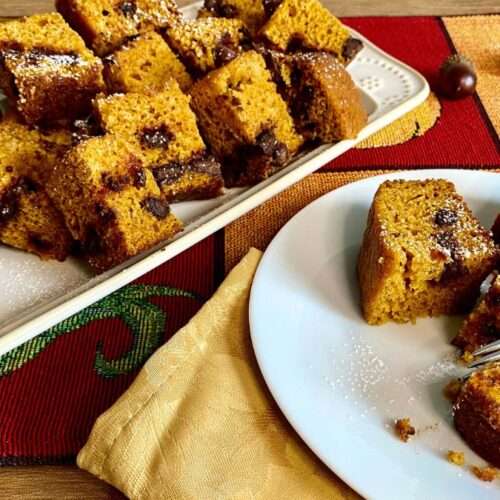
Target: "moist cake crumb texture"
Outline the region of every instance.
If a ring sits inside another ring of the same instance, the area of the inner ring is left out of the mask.
[[[414,321],[419,317],[470,312],[478,296],[480,284],[495,267],[498,254],[490,231],[483,228],[450,182],[444,180],[406,181],[386,181],[379,187],[370,210],[367,227],[358,261],[358,277],[361,289],[363,314],[367,322],[374,325],[392,321],[402,323]]]
[[[157,92],[163,90],[166,81],[173,78],[178,82],[182,90],[188,90],[192,83],[192,79],[184,66],[167,44],[160,34],[153,32],[149,32],[132,40],[104,59],[104,74],[108,89],[110,93],[122,93],[137,92],[142,93]]]

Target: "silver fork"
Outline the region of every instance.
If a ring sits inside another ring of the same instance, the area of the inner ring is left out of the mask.
[[[492,362],[500,361],[500,340],[497,340],[478,349],[472,353],[475,359],[469,364],[468,363],[468,368],[473,369]]]

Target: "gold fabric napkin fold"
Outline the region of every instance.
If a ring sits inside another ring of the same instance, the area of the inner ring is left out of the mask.
[[[248,300],[253,277],[261,256],[258,250],[252,249],[229,275],[219,289],[194,318],[148,361],[129,390],[105,413],[97,420],[87,443],[78,456],[78,465],[119,489],[131,499],[238,500],[352,499],[359,497],[331,473],[305,446],[287,423],[272,399],[259,372],[250,341],[248,319]]]

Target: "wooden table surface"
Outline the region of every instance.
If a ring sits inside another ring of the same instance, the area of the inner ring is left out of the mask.
[[[64,500],[116,500],[126,498],[115,489],[74,466],[60,466],[6,467],[0,469],[0,499],[17,500],[47,500],[51,499]],[[380,0],[376,3],[372,0],[323,0],[338,16],[409,15],[447,15],[500,13],[500,0],[422,0],[418,2],[411,0]],[[0,17],[16,16],[53,10],[53,0],[0,0]],[[178,0],[180,5],[186,4],[189,0]]]

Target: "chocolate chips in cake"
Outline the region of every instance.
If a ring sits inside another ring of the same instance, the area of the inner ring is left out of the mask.
[[[102,62],[87,49],[82,39],[68,26],[60,15],[53,13],[33,16],[0,24],[0,86],[27,124],[56,125],[60,123],[68,123],[89,113],[92,98],[104,88],[102,73]]]

